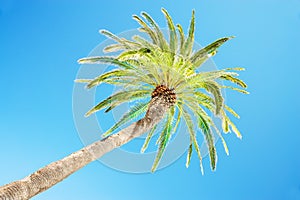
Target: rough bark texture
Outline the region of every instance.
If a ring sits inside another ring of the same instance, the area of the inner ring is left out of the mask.
[[[132,139],[141,135],[150,129],[162,119],[169,107],[168,103],[160,95],[152,99],[145,117],[142,119],[134,123],[115,134],[94,143],[58,161],[52,163],[42,168],[21,180],[13,182],[4,186],[0,187],[0,200],[21,200],[28,199],[48,189],[91,162],[97,159],[106,153],[128,142]]]

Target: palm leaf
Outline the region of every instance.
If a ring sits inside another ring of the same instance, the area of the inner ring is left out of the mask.
[[[115,124],[107,131],[102,135],[102,137],[106,137],[111,134],[111,133],[122,125],[135,118],[136,118],[142,114],[147,110],[149,102],[145,102],[147,103],[141,103],[135,106],[127,113]]]
[[[231,114],[237,118],[240,118],[240,116],[231,108],[228,106],[226,105],[224,106],[227,111],[231,113]]]
[[[129,95],[124,95],[121,100],[117,100],[111,103],[109,107],[105,110],[105,114],[106,113],[110,111],[116,107],[120,105],[125,102],[128,102],[133,101],[138,99],[147,98],[148,96],[144,94],[146,93],[141,92],[143,93],[137,93]],[[140,90],[142,91],[143,89],[145,92],[146,88],[144,89],[141,88]]]
[[[223,74],[220,78],[230,81],[244,88],[248,88],[247,87],[246,83],[245,83],[241,80],[228,74],[224,75]]]
[[[113,70],[105,73],[95,78],[88,83],[87,88],[89,89],[95,86],[97,86],[103,82],[106,82],[104,81],[113,77],[117,77],[119,78],[123,76],[131,76],[135,74],[132,71],[116,69],[117,70]]]
[[[172,123],[174,115],[174,109],[170,109],[167,116],[167,120],[165,124],[163,132],[161,134],[161,139],[159,143],[158,151],[154,162],[152,167],[151,170],[153,172],[155,171],[158,165],[165,150],[165,148],[167,144],[169,141],[171,135],[172,127]]]
[[[232,130],[236,135],[239,139],[242,139],[242,136],[240,132],[234,124],[229,118],[223,110],[222,112],[222,126],[223,130],[225,129],[224,133],[225,131],[225,133],[230,132],[229,126],[230,127],[231,127]]]
[[[232,121],[226,116],[226,119],[232,130],[236,135],[239,139],[242,139],[242,136],[240,132]]]
[[[193,144],[192,146],[192,142],[191,140],[188,150],[188,152],[186,160],[186,168],[188,168],[190,164],[191,157],[193,148],[192,149]]]
[[[179,24],[175,25],[177,26],[177,29],[179,34],[180,42],[180,46],[179,50],[181,54],[182,55],[183,55],[185,38],[182,26]]]
[[[227,88],[232,90],[237,91],[244,94],[249,94],[249,92],[245,90],[239,88],[228,86],[224,86],[224,85],[220,87],[225,88]]]
[[[201,130],[205,138],[209,151],[210,158],[211,162],[211,166],[212,170],[215,170],[217,157],[216,154],[216,150],[215,148],[213,135],[210,126],[211,126],[215,127],[217,129],[214,123],[204,110],[196,103],[190,102],[192,104],[187,104],[187,105],[197,118],[198,124],[199,129]],[[225,146],[223,143],[226,153],[228,150],[226,143],[225,142]]]
[[[214,124],[215,131],[216,131],[218,135],[221,139],[223,146],[224,149],[226,154],[229,155],[229,152],[228,147],[224,138],[220,132],[215,126]]]
[[[105,53],[114,52],[125,50],[127,49],[127,46],[122,44],[117,43],[119,44],[114,44],[106,46],[103,50]]]
[[[224,70],[216,70],[218,71],[201,72],[191,77],[188,81],[191,84],[197,84],[197,82],[210,81],[216,80],[217,79],[225,75],[235,76],[239,75],[235,72],[228,72]]]
[[[227,37],[221,38],[203,48],[194,53],[190,59],[194,66],[194,67],[198,67],[199,66],[203,63],[210,57],[214,55],[219,47],[227,41],[232,38],[234,37],[232,35],[231,37]]]
[[[159,42],[158,44],[161,49],[164,50],[168,51],[169,49],[167,43],[167,42],[164,37],[162,32],[161,31],[159,27],[156,23],[152,18],[152,17],[145,12],[142,12],[142,16],[147,20],[154,29],[156,34],[157,39],[158,37],[158,42]]]
[[[204,173],[202,162],[202,158],[199,146],[196,138],[196,134],[195,132],[193,123],[189,113],[183,108],[182,110],[183,116],[189,132],[190,136],[190,138],[194,146],[198,156],[200,162],[200,166],[201,172],[203,175]],[[188,156],[190,156],[189,153]]]
[[[140,30],[145,32],[149,35],[152,40],[153,44],[158,44],[158,40],[154,31],[145,23],[143,19],[142,19],[138,16],[137,15],[133,15],[133,19],[137,21],[142,27],[141,29],[140,27]]]
[[[178,111],[178,113],[175,121],[175,125],[173,129],[173,134],[175,134],[179,125],[181,118],[182,113],[181,109],[177,109]]]
[[[85,114],[86,117],[100,110],[109,106],[113,103],[115,102],[119,102],[119,104],[126,102],[130,99],[133,100],[137,98],[144,97],[152,91],[136,89],[135,90],[127,91],[121,91],[113,95],[102,101],[95,106],[91,109]]]
[[[78,83],[88,83],[94,79],[76,79],[75,82]]]
[[[222,119],[222,128],[224,133],[226,133],[230,132],[228,121],[226,119]]]
[[[135,67],[128,63],[123,61],[121,61],[113,57],[101,56],[94,56],[96,57],[92,57],[82,58],[78,60],[78,63],[83,64],[103,64],[108,63],[106,64],[111,64],[127,69],[135,69]]]
[[[216,166],[217,158],[216,151],[214,143],[214,139],[210,128],[209,125],[209,124],[203,116],[199,115],[198,114],[198,119],[199,127],[204,135],[206,140],[206,142],[208,146],[212,170],[215,170]]]
[[[204,84],[204,88],[214,96],[215,104],[216,107],[215,114],[218,115],[223,106],[223,100],[224,102],[221,92],[220,87],[216,82],[212,81],[205,81]]]
[[[192,16],[189,29],[189,33],[187,38],[184,44],[183,52],[180,52],[187,57],[189,56],[192,51],[193,46],[194,42],[194,38],[195,22],[195,13],[193,9],[192,14]]]
[[[165,16],[165,18],[166,18],[169,30],[169,36],[170,40],[169,44],[170,50],[172,53],[176,53],[177,45],[177,36],[175,27],[172,19],[168,12],[163,8],[162,7],[162,11]]]
[[[142,48],[134,50],[126,51],[122,53],[118,56],[118,59],[122,60],[126,59],[135,58],[135,56],[143,56],[143,55],[151,52],[152,51],[148,48]]]
[[[157,128],[157,125],[155,125],[150,131],[147,136],[143,145],[140,152],[143,153],[144,153],[147,148],[152,137],[154,133]]]
[[[109,38],[110,38],[115,41],[119,43],[120,44],[122,44],[125,48],[126,49],[131,49],[139,46],[140,45],[132,41],[130,41],[124,38],[120,38],[112,33],[106,30],[102,29],[103,30],[98,31],[102,34]]]
[[[109,38],[110,38],[119,43],[123,43],[122,42],[121,38],[120,38],[114,34],[107,30],[101,29],[103,30],[99,30],[100,33],[108,37]]]

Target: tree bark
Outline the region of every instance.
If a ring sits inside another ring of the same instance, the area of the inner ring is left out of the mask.
[[[52,163],[38,170],[37,171],[21,180],[16,181],[0,187],[0,200],[23,200],[28,199],[48,189],[66,178],[70,175],[91,162],[99,158],[106,153],[121,146],[136,137],[141,135],[149,130],[161,120],[166,112],[169,108],[168,104],[162,96],[157,96],[151,100],[146,114],[144,118],[134,123],[115,134],[114,134],[83,148],[60,160]]]

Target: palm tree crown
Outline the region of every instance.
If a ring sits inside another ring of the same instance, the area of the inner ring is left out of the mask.
[[[231,68],[206,72],[198,72],[198,68],[208,59],[216,53],[218,48],[232,37],[227,37],[221,38],[201,49],[197,51],[193,51],[194,39],[195,16],[193,11],[188,33],[185,37],[182,26],[178,24],[175,26],[170,16],[166,10],[161,9],[167,21],[169,36],[165,38],[162,31],[154,20],[145,12],[140,13],[143,18],[135,15],[133,17],[140,25],[139,31],[144,32],[149,36],[150,40],[137,35],[133,36],[132,40],[121,38],[105,30],[99,31],[117,43],[108,46],[103,50],[106,52],[120,52],[117,56],[113,57],[109,56],[102,56],[82,58],[78,62],[84,64],[105,63],[117,66],[114,70],[106,72],[93,79],[81,79],[76,81],[86,83],[88,89],[103,83],[121,86],[121,90],[105,99],[98,104],[86,113],[86,117],[105,108],[105,113],[126,102],[132,102],[136,104],[114,125],[103,135],[105,137],[109,135],[119,127],[132,120],[146,113],[150,103],[149,98],[159,97],[164,99],[169,108],[162,123],[163,123],[161,132],[157,141],[158,147],[158,151],[152,168],[152,172],[156,169],[166,147],[171,137],[176,131],[181,120],[184,120],[190,137],[190,143],[187,155],[186,167],[189,166],[192,150],[195,149],[200,161],[200,166],[203,174],[202,158],[197,139],[198,129],[202,133],[208,147],[212,170],[215,170],[217,158],[213,132],[217,133],[221,139],[226,152],[228,155],[228,149],[220,130],[217,127],[209,114],[209,111],[219,117],[222,121],[222,132],[227,133],[233,131],[237,137],[241,138],[241,134],[229,118],[227,112],[238,118],[240,117],[231,108],[224,104],[223,96],[221,92],[223,88],[228,88],[244,93],[248,92],[244,90],[236,87],[222,85],[219,80],[227,80],[243,88],[247,87],[243,81],[237,78],[237,71],[245,70],[242,68]],[[145,151],[151,138],[158,129],[157,124],[149,132],[142,148],[141,153]],[[195,118],[198,123],[193,123]]]

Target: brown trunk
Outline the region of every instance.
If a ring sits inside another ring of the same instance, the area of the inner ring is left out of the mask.
[[[152,99],[145,117],[142,119],[134,123],[115,134],[103,139],[83,148],[60,160],[52,163],[42,168],[21,180],[13,182],[4,186],[0,187],[0,200],[21,200],[28,199],[48,189],[91,162],[99,158],[106,153],[125,144],[134,138],[139,136],[148,131],[162,119],[169,107],[168,103],[160,96],[152,98]]]

